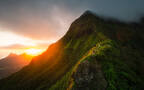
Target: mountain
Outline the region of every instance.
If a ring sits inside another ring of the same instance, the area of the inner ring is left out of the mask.
[[[104,19],[100,17],[94,13],[90,11],[86,11],[86,12],[73,22],[70,27],[67,33],[59,40],[55,43],[49,46],[49,48],[42,54],[36,57],[34,57],[30,64],[25,67],[19,71],[6,78],[0,80],[0,90],[144,90],[144,35],[143,37],[144,31],[144,26],[140,23],[135,24],[133,23],[125,23],[117,20],[111,19]]]
[[[18,71],[19,70],[23,67],[27,65],[29,65],[27,64],[31,61],[29,60],[33,58],[32,57],[26,54],[17,55],[12,53],[11,52],[8,56],[0,60],[0,78],[3,78],[8,76],[13,73]]]

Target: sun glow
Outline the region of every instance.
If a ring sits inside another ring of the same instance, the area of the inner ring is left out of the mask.
[[[34,56],[38,55],[45,51],[46,50],[34,48],[28,48],[30,49],[26,49],[25,52],[26,53],[29,55]]]
[[[0,58],[6,57],[9,53],[14,53],[19,55],[24,53],[28,54],[32,56],[36,56],[40,54],[45,51],[50,44],[55,42],[57,40],[55,39],[49,39],[51,40],[43,39],[39,39],[31,37],[28,37],[24,35],[19,34],[12,32],[11,32],[8,30],[4,28],[1,28],[0,26],[0,38],[1,36],[0,41]]]

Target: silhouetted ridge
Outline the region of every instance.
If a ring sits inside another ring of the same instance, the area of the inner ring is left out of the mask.
[[[12,74],[13,73],[17,72],[18,71],[25,66],[29,64],[29,63],[32,58],[32,57],[25,54],[18,55],[13,53],[10,53],[8,56],[2,59],[0,59],[0,79],[3,78],[4,78]]]
[[[94,15],[95,17],[95,15],[92,11],[88,10],[84,12],[81,16],[92,15]]]
[[[18,55],[14,53],[11,53],[7,56],[10,57],[14,57],[18,56]]]
[[[81,15],[79,19],[83,19],[85,18],[89,19],[87,18],[91,19],[89,18],[93,19],[95,18],[96,19],[103,19],[101,18],[100,17],[100,16],[93,12],[89,10],[86,11]]]
[[[93,29],[95,26],[102,22],[104,22],[102,21],[104,20],[93,12],[88,10],[85,12],[78,18],[72,23],[68,31],[63,38],[63,39],[67,39],[68,42],[70,39],[76,38],[80,38],[82,36],[86,35],[90,35],[92,33],[96,32],[96,29]],[[77,27],[78,26],[80,27]]]
[[[0,90],[21,90],[19,89],[26,90],[87,90],[85,89],[92,90],[130,90],[128,89],[137,90],[144,90],[144,77],[143,79],[144,73],[144,38],[142,32],[144,29],[138,26],[134,27],[128,24],[114,20],[108,20],[98,16],[90,11],[86,11],[77,19],[72,23],[67,33],[59,40],[55,43],[49,46],[49,48],[41,55],[33,59],[31,63],[18,72],[14,74],[7,78],[0,80]],[[137,31],[141,30],[141,32]]]

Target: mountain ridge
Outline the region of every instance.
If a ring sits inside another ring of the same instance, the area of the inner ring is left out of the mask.
[[[26,54],[16,55],[18,54],[11,53],[6,57],[1,59],[0,62],[0,69],[1,67],[0,72],[0,78],[3,78],[8,76],[11,75],[11,74],[16,72],[17,71],[18,71],[25,66],[31,61],[29,60],[33,58],[32,57]]]
[[[24,67],[23,69],[7,78],[0,80],[0,89],[3,90],[11,90],[9,89],[18,90],[76,90],[115,90],[119,89],[123,90],[133,89],[142,90],[144,89],[143,84],[144,79],[143,78],[144,72],[142,71],[144,67],[143,45],[144,37],[138,33],[139,26],[134,27],[130,25],[125,23],[109,21],[99,18],[93,14],[86,12],[72,23],[67,33],[59,40],[55,43],[49,46],[46,52],[45,52],[39,56],[35,57],[28,66]],[[140,28],[143,33],[144,28]]]

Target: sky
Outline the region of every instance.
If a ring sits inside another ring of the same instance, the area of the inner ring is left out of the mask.
[[[10,52],[13,52],[18,54],[22,53],[26,50],[24,49],[33,48],[37,48],[42,50],[47,49],[50,44],[53,43],[62,37],[67,31],[71,23],[82,14],[85,10],[90,10],[94,12],[99,15],[107,17],[112,17],[125,21],[138,21],[141,16],[144,16],[144,0],[0,0],[0,58],[7,56]]]

